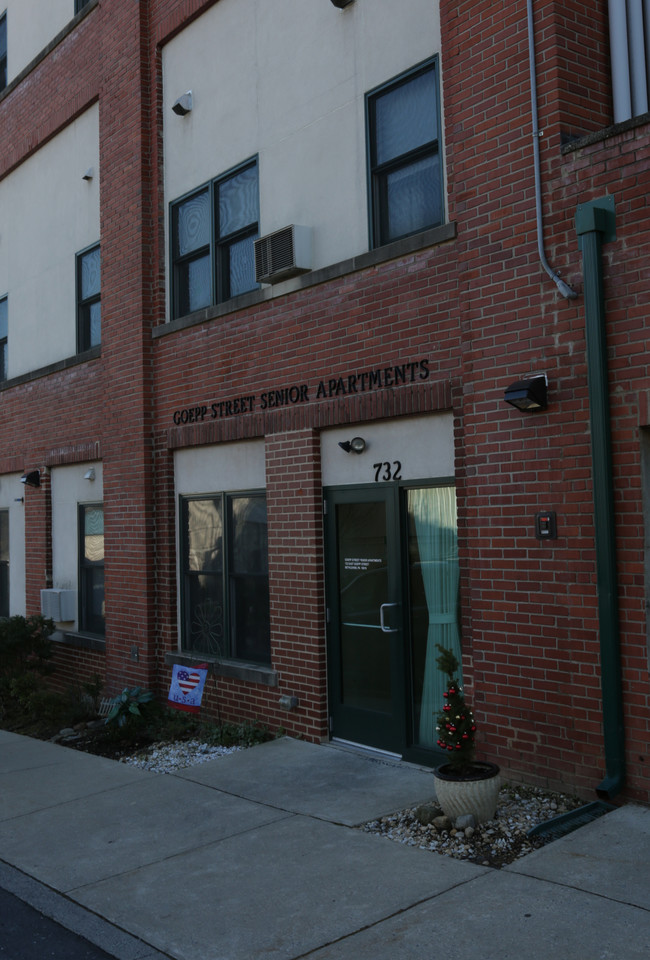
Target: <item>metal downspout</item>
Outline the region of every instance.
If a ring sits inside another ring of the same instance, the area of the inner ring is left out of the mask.
[[[601,678],[606,777],[596,789],[598,796],[607,799],[619,793],[623,786],[625,774],[624,738],[617,581],[609,392],[608,384],[605,315],[602,270],[602,243],[615,239],[615,218],[613,197],[607,198],[577,206],[576,227],[583,259],[586,340],[594,502],[594,519],[598,600]]]
[[[541,264],[548,275],[555,283],[561,294],[568,299],[575,299],[578,295],[549,265],[544,248],[543,231],[541,173],[539,142],[541,135],[538,124],[537,95],[533,9],[532,0],[527,0],[527,11],[531,105],[533,132],[534,166],[537,236],[538,252]]]

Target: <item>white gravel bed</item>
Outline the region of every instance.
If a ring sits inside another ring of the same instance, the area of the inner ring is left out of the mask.
[[[584,801],[578,798],[521,785],[506,785],[501,789],[495,818],[480,825],[462,830],[451,829],[439,831],[433,823],[422,824],[415,813],[422,815],[422,808],[406,809],[366,824],[361,828],[366,832],[380,835],[395,842],[487,866],[500,867],[523,857],[549,841],[543,839],[527,837],[527,832],[535,826],[582,805]]]
[[[193,766],[238,751],[243,748],[236,746],[226,747],[209,745],[199,740],[191,740],[155,744],[132,755],[121,758],[120,762],[155,772],[172,773],[177,770]]]

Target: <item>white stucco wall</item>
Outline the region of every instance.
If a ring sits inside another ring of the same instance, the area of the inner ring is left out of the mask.
[[[25,551],[25,506],[21,499],[26,493],[24,485],[20,481],[21,473],[0,475],[0,510],[7,510],[9,514],[9,611],[11,616],[26,614]]]
[[[264,235],[293,222],[313,228],[313,268],[325,266],[369,250],[366,180],[365,93],[440,51],[439,11],[436,0],[355,2],[342,11],[321,0],[222,0],[163,47],[165,190],[167,204],[254,155],[259,155],[260,201],[260,232]],[[170,110],[176,99],[190,89],[193,95],[193,110],[182,118]]]
[[[76,311],[75,254],[99,240],[99,114],[96,104],[0,182],[0,297],[8,293],[8,374],[10,378],[76,354]],[[95,172],[92,181],[82,180],[83,175],[91,166]]]
[[[377,475],[376,463],[383,464],[378,472],[380,484],[390,471],[392,478],[396,469],[396,461],[400,466],[399,478],[407,481],[454,477],[453,414],[445,412],[425,416],[395,419],[391,421],[360,424],[324,431],[321,436],[322,478],[324,486],[373,483]],[[363,454],[346,453],[337,444],[361,436],[367,445]]]
[[[7,33],[8,41],[7,58],[8,82],[12,81],[50,42],[66,25],[74,16],[74,0],[4,0],[0,0],[0,13],[7,10]]]
[[[84,462],[67,466],[53,467],[51,473],[52,520],[52,575],[54,588],[78,590],[79,549],[78,510],[79,504],[103,503],[103,471],[101,462]],[[95,481],[87,480],[83,477],[91,467],[95,469]],[[74,629],[79,625],[75,620]]]
[[[176,451],[174,455],[175,487],[176,495],[207,494],[243,490],[264,489],[266,485],[265,474],[265,445],[263,440],[255,440],[192,448]]]

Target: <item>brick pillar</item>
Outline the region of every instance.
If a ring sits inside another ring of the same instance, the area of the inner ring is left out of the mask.
[[[40,470],[40,486],[36,488],[25,484],[23,493],[25,508],[25,535],[26,549],[25,554],[26,610],[27,616],[40,614],[40,590],[52,586],[52,521],[51,488],[49,471],[44,468]],[[25,472],[30,472],[37,468],[28,467]]]
[[[325,634],[322,495],[319,434],[311,429],[266,437],[266,457],[272,662],[280,677],[279,693],[298,697],[299,707],[287,713],[283,723],[288,732],[319,740],[327,738],[327,691]]]
[[[99,102],[100,126],[100,164],[102,183],[101,228],[102,277],[102,358],[106,373],[105,408],[107,412],[102,447],[104,467],[107,692],[114,693],[126,684],[152,688],[156,682],[154,503],[153,451],[151,429],[152,399],[151,326],[154,321],[153,266],[151,258],[153,171],[150,161],[151,113],[149,74],[141,53],[148,40],[148,5],[104,0],[97,11],[101,19],[102,89]]]
[[[156,566],[155,603],[155,653],[157,665],[158,694],[166,696],[172,669],[165,662],[165,654],[178,648],[177,614],[176,531],[176,507],[174,483],[174,465],[172,452],[168,449],[166,432],[156,437],[154,479],[156,492],[155,511],[155,544]]]

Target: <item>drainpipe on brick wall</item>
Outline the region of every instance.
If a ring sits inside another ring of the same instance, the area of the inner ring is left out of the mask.
[[[604,799],[612,798],[622,790],[625,774],[624,735],[616,558],[610,415],[604,299],[602,271],[602,243],[616,240],[614,198],[608,196],[602,199],[579,205],[576,212],[576,229],[583,260],[586,341],[594,502],[594,522],[597,576],[603,727],[606,767],[606,777],[596,789],[597,795]]]
[[[543,234],[542,201],[541,172],[539,142],[541,135],[538,124],[536,71],[535,62],[535,50],[533,8],[532,0],[527,0],[528,35],[530,72],[531,103],[533,132],[534,164],[536,212],[538,251],[542,266],[548,275],[555,283],[561,294],[568,299],[575,299],[578,295],[549,265],[545,252]]]

